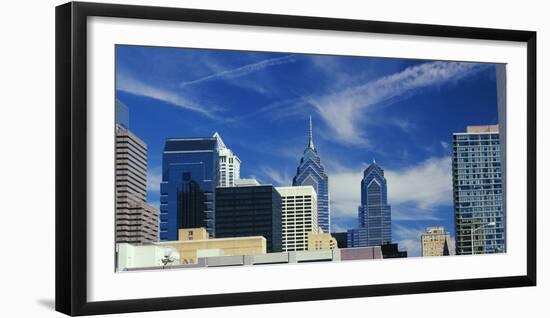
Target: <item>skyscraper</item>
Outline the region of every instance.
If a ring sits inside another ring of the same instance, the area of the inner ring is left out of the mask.
[[[221,138],[221,136],[216,132],[213,136],[217,141],[218,145],[219,163],[219,177],[217,186],[222,187],[231,187],[235,185],[235,180],[240,179],[240,168],[241,160],[234,154],[232,150],[227,147]]]
[[[383,244],[391,242],[392,238],[391,221],[391,208],[387,201],[387,183],[384,175],[384,171],[374,160],[371,165],[365,169],[363,178],[361,182],[361,205],[358,209],[358,228],[354,229],[348,230],[348,246],[352,247],[373,246],[380,246]]]
[[[425,233],[421,234],[421,248],[422,256],[445,256],[450,255],[450,251],[451,245],[449,232],[446,232],[443,227],[428,227]]]
[[[162,165],[162,180],[160,190],[160,240],[165,241],[174,241],[178,239],[178,229],[187,228],[196,228],[205,227],[211,236],[215,236],[215,188],[218,182],[218,146],[216,137],[206,137],[204,138],[170,138],[166,140],[163,152]]]
[[[501,165],[501,152],[498,125],[490,126],[468,126],[465,132],[453,133],[453,185],[456,241],[456,255],[469,254],[505,252],[505,212],[503,208],[503,189]]]
[[[147,177],[147,145],[129,130],[128,110],[126,106],[117,100],[116,105],[116,124],[115,128],[116,148],[115,184],[116,192],[116,211],[115,222],[117,243],[146,243],[158,241],[158,221],[159,213],[157,209],[147,204],[146,199]]]
[[[304,151],[298,167],[297,172],[293,180],[293,186],[303,186],[308,185],[313,187],[317,194],[317,221],[320,228],[326,233],[331,233],[330,211],[329,188],[328,177],[322,164],[317,150],[314,146],[313,141],[312,120],[310,115],[309,120],[309,141],[307,146]]]
[[[307,250],[308,246],[308,232],[318,233],[317,212],[317,195],[313,187],[309,185],[307,186],[277,187],[276,190],[280,193],[282,200],[282,245],[283,251],[300,251]]]
[[[216,187],[216,238],[242,237],[251,236],[263,236],[266,240],[268,252],[282,252],[282,223],[281,196],[272,185],[260,185],[252,183],[248,183],[241,186],[229,187]]]

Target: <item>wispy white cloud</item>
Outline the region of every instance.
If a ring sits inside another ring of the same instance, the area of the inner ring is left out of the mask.
[[[318,96],[310,96],[308,100],[317,110],[328,126],[333,132],[335,137],[342,143],[347,144],[369,146],[369,141],[363,128],[368,119],[366,115],[367,111],[372,110],[374,105],[387,104],[391,100],[413,95],[422,89],[432,86],[445,84],[451,81],[457,81],[475,72],[483,67],[478,64],[457,62],[444,62],[436,61],[406,68],[405,70],[378,79],[331,94]]]
[[[276,170],[271,167],[267,166],[262,166],[259,171],[261,175],[268,179],[270,181],[276,186],[288,186],[292,185],[292,178],[288,173],[278,170]],[[261,178],[262,181],[265,178]]]
[[[290,63],[296,61],[292,55],[288,55],[286,56],[269,59],[254,63],[249,64],[239,67],[225,70],[221,70],[215,73],[193,80],[180,83],[180,87],[184,87],[192,85],[200,84],[206,82],[216,80],[223,80],[239,78],[264,69],[270,67],[283,64]]]
[[[160,184],[162,180],[162,174],[161,167],[154,167],[156,168],[148,169],[147,178],[147,190],[148,192],[159,193],[160,191]]]
[[[131,94],[151,98],[179,107],[200,113],[208,117],[213,118],[215,117],[214,112],[220,110],[216,107],[205,107],[195,102],[189,98],[181,94],[146,83],[138,79],[123,71],[117,71],[116,84],[116,89]]]
[[[437,206],[452,204],[452,176],[451,165],[452,161],[451,157],[433,157],[418,164],[394,171],[390,170],[386,171],[385,175],[389,185],[388,190],[390,203],[395,205],[404,204],[412,204],[422,210],[429,210]]]
[[[388,200],[392,208],[392,219],[397,220],[439,220],[436,208],[452,204],[452,188],[451,157],[432,157],[422,162],[396,170],[385,170],[385,176],[388,182]],[[358,169],[342,169],[329,173],[331,208],[335,216],[346,217],[357,216],[357,208],[360,203],[360,184],[365,166]]]
[[[398,244],[400,249],[407,250],[408,256],[410,257],[421,256],[421,235],[425,229],[418,227],[405,227],[401,225],[394,225],[392,235],[394,239]]]
[[[360,203],[360,185],[362,177],[362,170],[348,170],[334,173],[329,173],[329,187],[331,203],[331,210],[334,217],[350,217],[357,216],[358,207]]]

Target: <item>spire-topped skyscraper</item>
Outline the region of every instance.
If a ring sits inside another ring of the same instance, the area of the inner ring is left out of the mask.
[[[373,163],[365,169],[363,178],[361,182],[361,204],[358,209],[358,228],[354,229],[348,230],[348,246],[353,247],[378,246],[391,242],[392,238],[391,219],[391,209],[387,199],[387,182],[384,175],[384,171],[373,158]]]
[[[314,146],[313,143],[313,133],[312,122],[312,118],[310,114],[309,119],[309,139],[308,148],[313,149],[315,151],[316,151]]]
[[[313,140],[313,134],[312,119],[310,114],[309,119],[309,128],[308,135],[309,139],[308,144],[304,151],[298,167],[296,175],[293,179],[293,186],[300,186],[309,185],[313,187],[317,194],[317,206],[318,226],[326,233],[331,233],[330,218],[330,207],[328,185],[328,177],[322,164],[316,148],[314,147]]]

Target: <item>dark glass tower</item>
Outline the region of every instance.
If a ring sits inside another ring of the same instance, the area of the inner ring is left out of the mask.
[[[262,236],[266,239],[267,247],[267,252],[278,252],[282,251],[282,235],[281,196],[272,185],[253,185],[249,186],[225,187],[216,188],[216,238],[252,236]]]
[[[163,168],[160,201],[160,241],[178,240],[178,229],[205,227],[211,236],[215,236],[215,189],[217,182],[218,170],[218,156],[217,143],[214,137],[208,138],[174,138],[166,140],[163,155]]]
[[[361,205],[358,210],[358,229],[353,229],[348,231],[348,245],[353,247],[366,246],[380,246],[391,241],[392,237],[391,222],[391,208],[387,201],[387,183],[385,178],[383,169],[374,161],[364,172],[364,176],[361,182]]]
[[[300,186],[309,185],[313,187],[317,194],[317,199],[318,209],[317,213],[318,217],[318,226],[322,229],[324,233],[331,233],[330,210],[329,189],[328,177],[322,164],[316,148],[314,146],[312,136],[312,120],[310,115],[309,120],[309,142],[303,153],[300,163],[297,169],[297,173],[293,179],[293,186]]]

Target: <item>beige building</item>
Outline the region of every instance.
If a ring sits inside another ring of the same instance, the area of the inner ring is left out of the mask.
[[[445,231],[443,227],[430,227],[426,229],[426,232],[421,235],[421,240],[422,256],[443,256],[450,255],[451,244],[450,239],[450,234]]]
[[[277,187],[276,190],[280,193],[282,201],[282,251],[303,251],[308,249],[308,232],[312,232],[317,233],[318,229],[317,206],[317,195],[313,186],[306,186]]]
[[[307,232],[308,247],[307,251],[324,250],[328,250],[337,249],[337,242],[335,238],[331,235],[322,231],[320,228],[318,232]]]
[[[468,133],[480,133],[499,132],[499,126],[497,125],[482,125],[478,126],[467,126],[466,131]]]
[[[116,229],[116,243],[148,243],[158,241],[158,223],[159,213],[158,209],[147,204],[146,200],[147,184],[147,146],[141,139],[136,136],[126,128],[117,124],[116,127],[116,169],[115,167],[116,209],[115,223]]]
[[[178,252],[180,256],[180,260],[181,264],[193,264],[197,263],[198,259],[202,257],[225,256],[257,255],[266,253],[266,239],[261,236],[238,237],[230,238],[208,238],[208,232],[203,228],[195,229],[180,229],[178,232],[178,241],[165,241],[153,243],[158,246],[169,246],[175,248]]]

